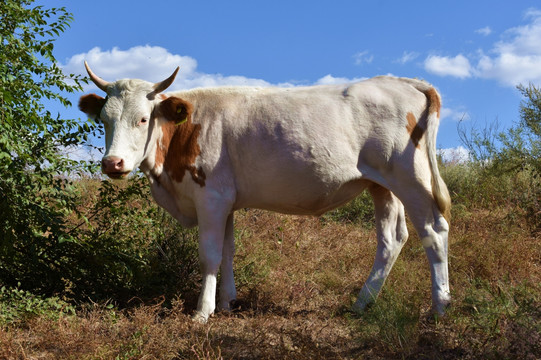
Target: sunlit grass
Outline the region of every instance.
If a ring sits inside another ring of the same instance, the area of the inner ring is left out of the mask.
[[[156,213],[147,231],[153,231],[152,226],[164,226],[154,240],[140,241],[141,251],[152,256],[147,262],[153,271],[146,275],[147,284],[134,282],[145,295],[119,304],[114,298],[90,302],[65,303],[61,298],[24,313],[24,321],[4,321],[0,331],[0,358],[105,359],[146,358],[150,359],[287,358],[303,359],[324,358],[411,358],[434,359],[477,358],[540,358],[541,337],[541,241],[521,210],[500,193],[496,197],[485,194],[474,195],[488,202],[473,203],[473,194],[455,198],[450,239],[450,271],[453,302],[445,317],[435,318],[430,311],[430,275],[423,249],[409,222],[410,237],[394,267],[377,302],[360,316],[347,311],[371,269],[376,245],[375,228],[349,218],[360,208],[369,209],[370,203],[364,198],[351,205],[321,220],[316,218],[283,215],[257,210],[244,210],[236,213],[237,248],[235,266],[238,300],[234,312],[215,314],[206,326],[193,323],[189,317],[195,309],[199,288],[196,272],[196,233],[174,229],[174,222],[162,213]],[[1,299],[5,318],[21,316],[17,312],[41,298],[27,292]],[[449,189],[459,189],[463,193],[493,189],[460,184],[457,174]],[[51,316],[57,305],[66,307],[61,316]],[[89,197],[96,200],[92,184],[85,184]],[[147,206],[143,202],[137,205],[140,210]],[[490,199],[494,206],[485,207]]]

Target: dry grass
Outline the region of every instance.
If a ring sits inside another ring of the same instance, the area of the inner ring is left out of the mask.
[[[522,223],[510,220],[507,211],[467,210],[456,207],[450,243],[450,268],[454,304],[445,318],[435,320],[427,315],[430,306],[429,273],[426,258],[417,238],[410,229],[411,236],[391,274],[378,303],[358,318],[346,312],[371,268],[376,244],[375,231],[357,225],[336,223],[307,217],[286,216],[255,210],[239,213],[236,220],[237,240],[236,271],[239,299],[236,310],[230,314],[217,314],[205,325],[193,324],[189,317],[195,306],[194,294],[180,294],[169,309],[159,304],[148,304],[120,310],[98,305],[78,311],[77,316],[62,316],[55,320],[45,317],[37,317],[22,325],[6,327],[0,330],[0,359],[237,359],[284,358],[307,359],[407,358],[416,359],[492,358],[518,357],[535,359],[541,357],[541,243],[539,237],[531,234]]]

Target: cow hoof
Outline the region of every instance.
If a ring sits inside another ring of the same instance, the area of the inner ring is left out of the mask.
[[[438,295],[440,296],[434,296],[433,299],[431,313],[438,316],[443,316],[451,304],[451,300],[452,300],[450,295],[449,292],[444,292],[440,294]]]
[[[218,306],[219,311],[228,313],[233,312],[233,311],[238,309],[239,305],[238,307],[237,301],[238,300],[234,299],[227,302]]]
[[[433,306],[431,311],[431,315],[435,317],[440,317],[444,316],[447,311],[450,307],[451,305],[451,301],[447,301],[440,304],[435,305]]]
[[[361,301],[357,300],[350,308],[352,312],[358,315],[360,315],[368,309],[375,302],[371,301],[367,302],[365,301]]]
[[[203,314],[199,312],[196,312],[191,318],[192,321],[196,323],[202,324],[206,324],[208,320],[208,316],[206,316]]]
[[[355,314],[359,315],[362,314],[366,307],[367,306],[363,304],[359,304],[355,303],[350,307],[350,311]]]

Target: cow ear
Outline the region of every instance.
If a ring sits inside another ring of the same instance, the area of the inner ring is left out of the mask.
[[[95,94],[89,94],[81,97],[78,105],[79,109],[90,117],[94,120],[98,118],[104,105],[105,105],[106,99],[102,97]]]
[[[187,121],[191,123],[191,117],[193,110],[192,104],[187,101],[177,97],[172,96],[162,101],[159,105],[159,113],[168,120],[173,122],[178,125]]]

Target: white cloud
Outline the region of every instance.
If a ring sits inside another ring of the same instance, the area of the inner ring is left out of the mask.
[[[480,77],[498,80],[505,85],[514,86],[520,83],[526,84],[531,82],[537,84],[541,84],[541,11],[531,9],[526,12],[526,18],[532,20],[529,24],[509,29],[503,34],[503,39],[496,43],[488,55],[482,53],[478,63],[477,68]]]
[[[526,19],[531,19],[531,23],[527,24],[527,25],[515,27],[508,30],[504,33],[504,39],[495,45],[495,53],[512,53],[520,56],[537,55],[541,55],[541,49],[539,45],[541,38],[541,11],[530,9],[525,16]]]
[[[339,84],[343,84],[361,81],[367,79],[365,78],[355,78],[351,79],[342,77],[334,77],[330,74],[327,75],[319,79],[314,83],[317,85],[324,85]]]
[[[191,57],[172,54],[164,47],[148,46],[138,46],[125,50],[121,50],[116,47],[111,50],[103,50],[96,47],[85,53],[75,55],[68,59],[62,67],[66,73],[82,74],[86,75],[84,64],[85,59],[97,75],[108,81],[113,81],[124,78],[137,78],[155,82],[161,81],[169,76],[178,65],[180,70],[175,81],[168,90],[172,91],[202,87],[237,86],[259,86],[264,87],[268,86],[291,87],[298,85],[294,82],[288,82],[273,84],[261,79],[248,78],[243,76],[227,76],[220,74],[208,74],[197,71],[197,61]],[[315,85],[349,83],[363,80],[367,78],[355,78],[335,77],[329,74],[315,81]],[[94,85],[90,83],[85,90],[95,89]]]
[[[413,52],[404,51],[404,52],[401,58],[395,61],[396,62],[401,64],[405,64],[414,60],[419,56],[419,53],[415,52],[411,51]]]
[[[452,76],[460,78],[466,78],[472,76],[472,69],[471,65],[469,61],[466,57],[461,54],[454,57],[445,57],[434,55],[428,56],[424,63],[426,71],[441,76]]]
[[[370,64],[373,61],[374,57],[374,56],[370,54],[370,52],[366,50],[366,51],[359,52],[357,53],[353,56],[355,65],[360,65],[364,63]]]
[[[470,154],[468,150],[462,146],[457,146],[459,147],[452,148],[438,149],[438,153],[442,158],[444,162],[451,163],[464,163],[468,162],[470,158]]]
[[[500,40],[492,45],[489,51],[479,50],[477,54],[469,55],[469,59],[462,54],[452,57],[429,56],[425,61],[425,69],[429,72],[442,76],[447,75],[462,78],[473,76],[497,81],[504,85],[513,87],[519,84],[525,84],[532,83],[537,85],[541,84],[541,11],[536,9],[530,9],[525,13],[525,17],[529,22],[525,25],[514,27],[504,32]],[[485,28],[477,30],[481,33]]]
[[[519,84],[526,84],[530,83],[541,84],[541,55],[533,56],[521,56],[511,53],[501,53],[496,57],[492,58],[488,56],[483,56],[479,61],[478,65],[479,77],[497,80],[503,84],[514,87]]]
[[[173,91],[198,87],[241,85],[262,86],[270,86],[265,80],[249,78],[241,76],[225,76],[221,74],[206,74],[197,71],[197,61],[191,57],[172,54],[165,48],[147,45],[133,47],[127,50],[122,50],[116,47],[111,50],[102,50],[96,47],[85,53],[75,55],[68,59],[63,68],[66,73],[86,74],[83,63],[86,60],[97,75],[108,81],[113,81],[124,78],[138,78],[153,82],[158,82],[170,76],[176,67],[180,65],[180,71],[175,81],[169,90]]]
[[[475,30],[475,32],[481,35],[486,36],[490,35],[492,33],[492,29],[488,26]]]
[[[98,46],[85,53],[74,55],[62,66],[65,72],[70,73],[86,74],[83,63],[87,61],[95,73],[108,81],[112,81],[123,78],[143,78],[152,81],[159,81],[164,79],[170,75],[178,65],[182,68],[179,77],[183,77],[194,72],[197,66],[196,60],[190,57],[170,54],[166,49],[157,46],[145,46],[138,46],[125,50],[120,50],[117,46],[110,50],[101,50]]]
[[[445,107],[442,107],[440,115],[441,120],[446,119],[450,119],[454,121],[470,120],[470,116],[468,112],[466,110],[462,109],[453,109]]]

